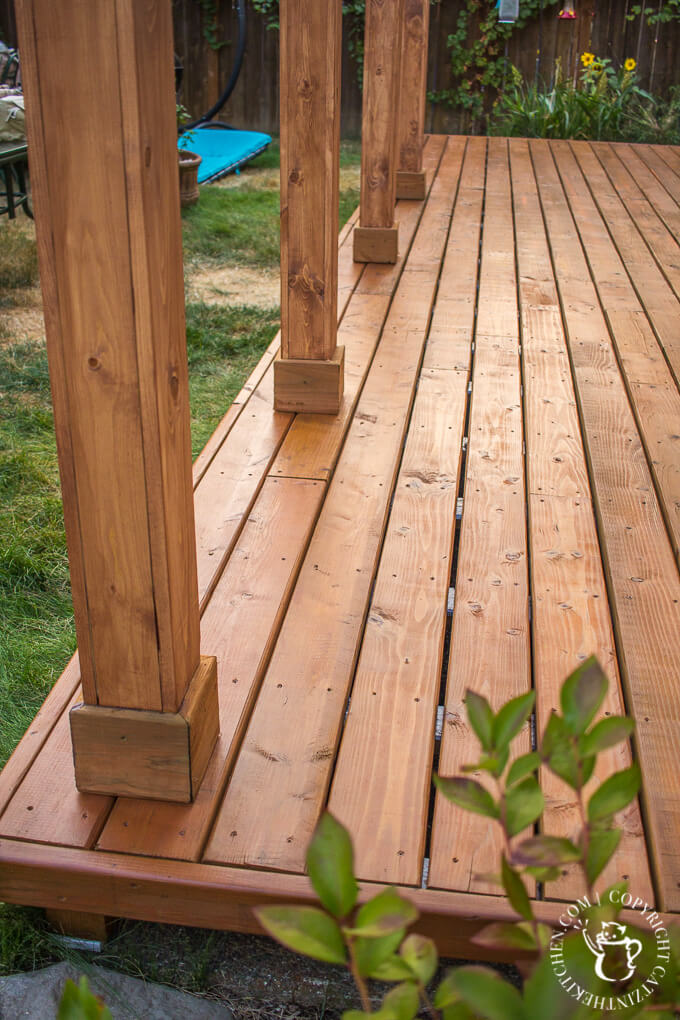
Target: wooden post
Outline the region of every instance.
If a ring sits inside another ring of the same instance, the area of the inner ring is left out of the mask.
[[[280,82],[281,104],[280,129],[281,167],[281,353],[275,364],[274,404],[277,410],[338,414],[344,385],[344,347],[337,347],[338,232],[341,44],[342,22],[341,0],[280,0]]]
[[[400,99],[400,111],[398,123],[398,165],[396,185],[396,198],[421,200],[426,197],[426,182],[422,164],[426,99],[429,19],[430,0],[405,0]]]
[[[365,48],[363,86],[361,190],[360,205],[360,225],[354,229],[354,261],[395,263],[398,256],[398,225],[394,222],[397,158],[397,126],[399,110],[399,84],[404,13],[404,0],[366,0]]]
[[[216,662],[199,654],[199,627],[173,76],[171,2],[164,0],[21,0],[17,8],[28,125],[28,140],[53,401],[84,703],[70,713],[77,784],[82,791],[188,801],[195,795],[218,734]]]

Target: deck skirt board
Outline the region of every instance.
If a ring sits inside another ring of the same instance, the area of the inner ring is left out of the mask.
[[[359,265],[352,261],[353,216],[339,235],[338,342],[346,347],[345,395],[338,417],[272,411],[274,339],[194,464],[202,647],[217,655],[222,731],[196,802],[186,805],[78,794],[74,785],[67,709],[80,698],[78,656],[71,661],[0,777],[0,898],[6,901],[248,931],[258,931],[251,907],[259,902],[311,901],[304,852],[319,814],[327,804],[353,831],[362,896],[394,882],[419,905],[425,930],[451,955],[479,954],[468,938],[488,919],[508,919],[508,907],[483,874],[495,870],[500,842],[493,826],[430,795],[433,761],[448,775],[477,756],[478,744],[465,723],[464,689],[483,691],[495,707],[533,685],[539,732],[556,704],[564,675],[588,655],[597,654],[611,682],[604,711],[635,716],[635,739],[604,754],[592,785],[636,756],[643,769],[643,795],[618,820],[625,833],[602,884],[626,877],[630,890],[666,911],[680,912],[680,797],[676,780],[680,749],[680,387],[680,150],[666,147],[431,136],[422,155],[430,192],[424,202],[398,202],[400,253],[395,265]],[[568,789],[546,774],[545,831],[572,836],[578,822]],[[578,875],[566,874],[535,904],[540,917],[556,919],[564,902],[583,893]],[[421,888],[424,858],[430,858],[427,888]],[[516,749],[531,747],[528,726]],[[443,708],[440,746],[434,720]]]

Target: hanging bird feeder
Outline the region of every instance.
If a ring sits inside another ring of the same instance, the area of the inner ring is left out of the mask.
[[[563,20],[574,20],[577,16],[574,5],[574,0],[566,0],[565,4],[558,14],[558,19]]]
[[[499,23],[513,23],[517,21],[519,14],[519,0],[498,0],[498,19]]]

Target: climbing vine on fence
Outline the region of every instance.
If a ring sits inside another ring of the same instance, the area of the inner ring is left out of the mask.
[[[346,27],[349,52],[357,67],[358,78],[361,82],[363,63],[363,41],[365,10],[365,0],[343,0],[342,6]],[[257,12],[264,16],[267,28],[278,30],[279,26],[279,0],[252,0],[252,5]]]
[[[518,20],[513,23],[499,23],[497,6],[488,0],[465,0],[464,6],[459,13],[455,32],[449,35],[447,41],[453,80],[450,88],[429,93],[430,100],[454,107],[459,106],[467,110],[473,119],[481,116],[488,107],[484,98],[502,87],[508,68],[505,56],[505,44],[514,32],[523,28],[540,14],[541,9],[547,10],[556,6],[560,0],[521,0]]]

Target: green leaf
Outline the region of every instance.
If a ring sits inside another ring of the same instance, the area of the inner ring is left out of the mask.
[[[345,964],[346,958],[343,936],[336,922],[324,912],[316,908],[300,906],[267,906],[254,909],[255,915],[267,932],[288,948],[316,959],[331,963]]]
[[[460,1002],[460,996],[454,985],[453,980],[456,971],[449,970],[438,986],[434,996],[433,1005],[438,1009],[442,1009]]]
[[[541,758],[546,761],[550,769],[574,789],[579,789],[579,771],[578,758],[565,723],[561,716],[552,712],[545,730],[540,752]]]
[[[593,883],[602,872],[614,853],[620,841],[622,834],[621,829],[596,829],[590,831],[586,859],[586,871],[589,883]]]
[[[396,952],[405,934],[405,928],[401,928],[381,938],[367,938],[357,937],[354,942],[353,948],[358,969],[361,976],[370,977],[377,977],[376,971]],[[403,976],[384,980],[402,980]]]
[[[544,798],[537,780],[534,776],[529,776],[519,784],[506,792],[505,797],[505,822],[508,833],[511,837],[516,835],[539,818],[544,808]]]
[[[500,777],[507,763],[510,749],[506,748],[497,753],[483,756],[480,761],[474,764],[467,764],[462,766],[462,771],[465,773],[483,771],[489,772],[495,776]]]
[[[341,919],[348,915],[355,905],[358,894],[358,886],[353,873],[353,851],[350,837],[346,829],[329,813],[325,811],[319,822],[307,852],[307,867],[312,884],[323,906],[337,918]]]
[[[452,984],[462,999],[482,1020],[527,1020],[519,992],[495,972],[481,967],[460,967],[452,974]]]
[[[460,1001],[444,1007],[442,1011],[442,1020],[476,1020],[475,1013],[464,1003]]]
[[[487,700],[482,696],[471,690],[466,690],[465,703],[469,722],[484,750],[488,752],[492,751],[494,746],[492,733],[494,720],[494,714]]]
[[[608,680],[595,657],[591,657],[571,674],[565,681],[561,690],[561,704],[563,716],[568,729],[573,735],[581,736],[590,724],[603,701],[607,691]]]
[[[511,765],[506,778],[506,786],[510,786],[514,785],[530,774],[536,771],[540,765],[540,755],[536,752],[530,752],[515,759]]]
[[[528,979],[524,982],[523,995],[527,1016],[533,1020],[548,1018],[552,1020],[571,1020],[578,1011],[575,1001],[569,995],[563,994],[557,983],[550,956],[546,954],[540,960]],[[594,1018],[601,1015],[590,1010],[583,1012]]]
[[[493,740],[495,748],[505,748],[520,731],[531,713],[535,700],[535,692],[531,691],[525,694],[515,698],[505,704],[495,717],[493,727]]]
[[[523,927],[521,922],[517,924],[506,922],[495,922],[486,926],[480,931],[471,937],[471,943],[489,948],[510,949],[520,951],[535,951],[536,943],[531,930]]]
[[[415,982],[415,976],[409,967],[403,959],[397,955],[393,954],[384,961],[374,970],[369,974],[365,975],[384,982],[406,981],[410,980]]]
[[[609,818],[629,804],[636,796],[640,787],[641,777],[639,764],[635,762],[632,766],[613,775],[603,782],[590,798],[588,805],[588,819],[591,823]]]
[[[437,787],[446,798],[453,803],[469,811],[487,816],[495,819],[499,818],[499,808],[489,792],[478,782],[474,780],[460,777],[446,778],[435,776],[434,780]]]
[[[581,855],[579,850],[575,845],[565,838],[543,835],[526,839],[516,847],[513,856],[513,862],[526,866],[555,867],[571,863],[579,859]]]
[[[502,868],[501,875],[503,887],[510,903],[513,908],[519,915],[527,920],[531,920],[533,916],[530,900],[521,877],[510,865],[503,853],[501,864]]]
[[[549,867],[533,866],[526,866],[524,869],[525,872],[538,880],[542,882],[555,881],[562,875],[562,868],[553,866]]]
[[[613,716],[601,720],[587,733],[581,738],[580,745],[581,754],[585,756],[594,755],[629,738],[634,729],[634,720],[624,717]]]
[[[432,940],[419,934],[411,934],[404,940],[399,953],[423,987],[431,981],[436,971],[438,963],[438,955],[436,947]]]
[[[389,1020],[413,1020],[419,1008],[419,996],[417,988],[412,983],[403,983],[390,990],[385,997],[379,1014]]]
[[[66,981],[58,1009],[57,1020],[112,1020],[112,1015],[109,1010],[101,1000],[91,992],[87,978],[82,976],[77,987],[70,978]]]
[[[418,919],[418,912],[412,904],[400,896],[394,888],[389,887],[364,904],[358,912],[354,928],[344,928],[347,934],[358,935],[368,938],[379,938],[407,927]]]

